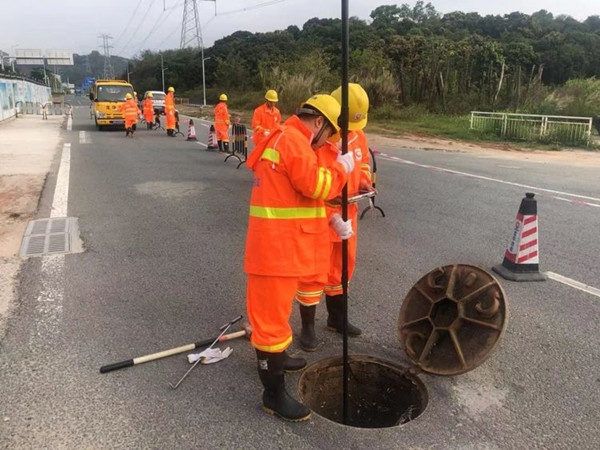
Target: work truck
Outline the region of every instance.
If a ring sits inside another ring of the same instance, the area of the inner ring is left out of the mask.
[[[134,91],[132,86],[129,82],[122,80],[108,80],[100,79],[95,81],[90,88],[89,97],[92,102],[91,109],[91,114],[99,131],[109,127],[113,127],[124,128],[125,124],[124,112],[120,111],[120,106],[125,102],[127,93],[133,95]]]

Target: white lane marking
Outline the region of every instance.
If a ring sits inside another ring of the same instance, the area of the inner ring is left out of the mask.
[[[54,195],[53,202],[51,210],[50,217],[67,217],[67,208],[69,184],[70,162],[70,157],[71,143],[64,143],[63,147]]]
[[[569,193],[567,192],[543,188],[533,186],[519,183],[506,181],[498,179],[450,169],[418,163],[383,153],[380,153],[376,156],[381,156],[387,159],[397,161],[406,164],[429,169],[444,172],[461,175],[477,179],[495,182],[508,185],[520,187],[534,191],[539,191],[554,194],[564,195],[572,197],[576,199],[583,199],[578,201],[574,200],[567,200],[569,201],[584,205],[600,208],[600,198]],[[598,204],[586,202],[582,200],[588,200],[598,202]],[[563,200],[565,199],[552,196],[554,198]]]
[[[72,115],[69,115],[67,122],[67,131],[72,131]]]
[[[197,144],[204,147],[208,147],[208,145],[202,142],[199,141],[195,143],[197,143]]]
[[[546,274],[549,278],[582,291],[590,294],[600,298],[600,289],[590,286],[572,279],[563,276],[552,272],[546,272]]]
[[[64,298],[64,272],[65,254],[47,255],[42,257],[40,281],[41,285],[37,300],[36,310],[39,318],[30,337],[30,342],[47,342],[57,334],[62,321]],[[71,143],[64,143],[51,210],[50,217],[67,217],[67,211],[70,165],[70,155]]]
[[[82,144],[87,144],[92,143],[90,133],[86,131],[80,131],[79,134],[79,143]]]

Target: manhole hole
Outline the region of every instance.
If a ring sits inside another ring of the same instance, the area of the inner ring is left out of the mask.
[[[428,403],[428,395],[425,385],[405,368],[367,355],[351,355],[349,359],[348,402],[348,416],[345,424],[343,416],[343,367],[342,358],[331,358],[322,360],[306,368],[299,379],[299,394],[302,402],[318,414],[332,421],[354,427],[365,428],[382,428],[398,426],[410,421],[422,414]]]

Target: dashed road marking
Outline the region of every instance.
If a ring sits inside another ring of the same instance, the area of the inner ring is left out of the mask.
[[[89,132],[85,131],[80,131],[79,134],[79,143],[82,144],[88,144],[92,143],[91,137]]]
[[[600,298],[600,289],[593,287],[572,279],[563,276],[552,272],[546,272],[546,275],[551,279],[582,291]]]

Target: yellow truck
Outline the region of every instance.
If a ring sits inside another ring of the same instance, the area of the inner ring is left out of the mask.
[[[126,81],[122,80],[105,80],[101,79],[95,81],[90,90],[89,97],[92,102],[91,109],[91,114],[99,131],[108,127],[115,127],[124,128],[125,124],[124,113],[118,109],[125,101],[126,93],[133,95],[134,91],[132,85]]]

